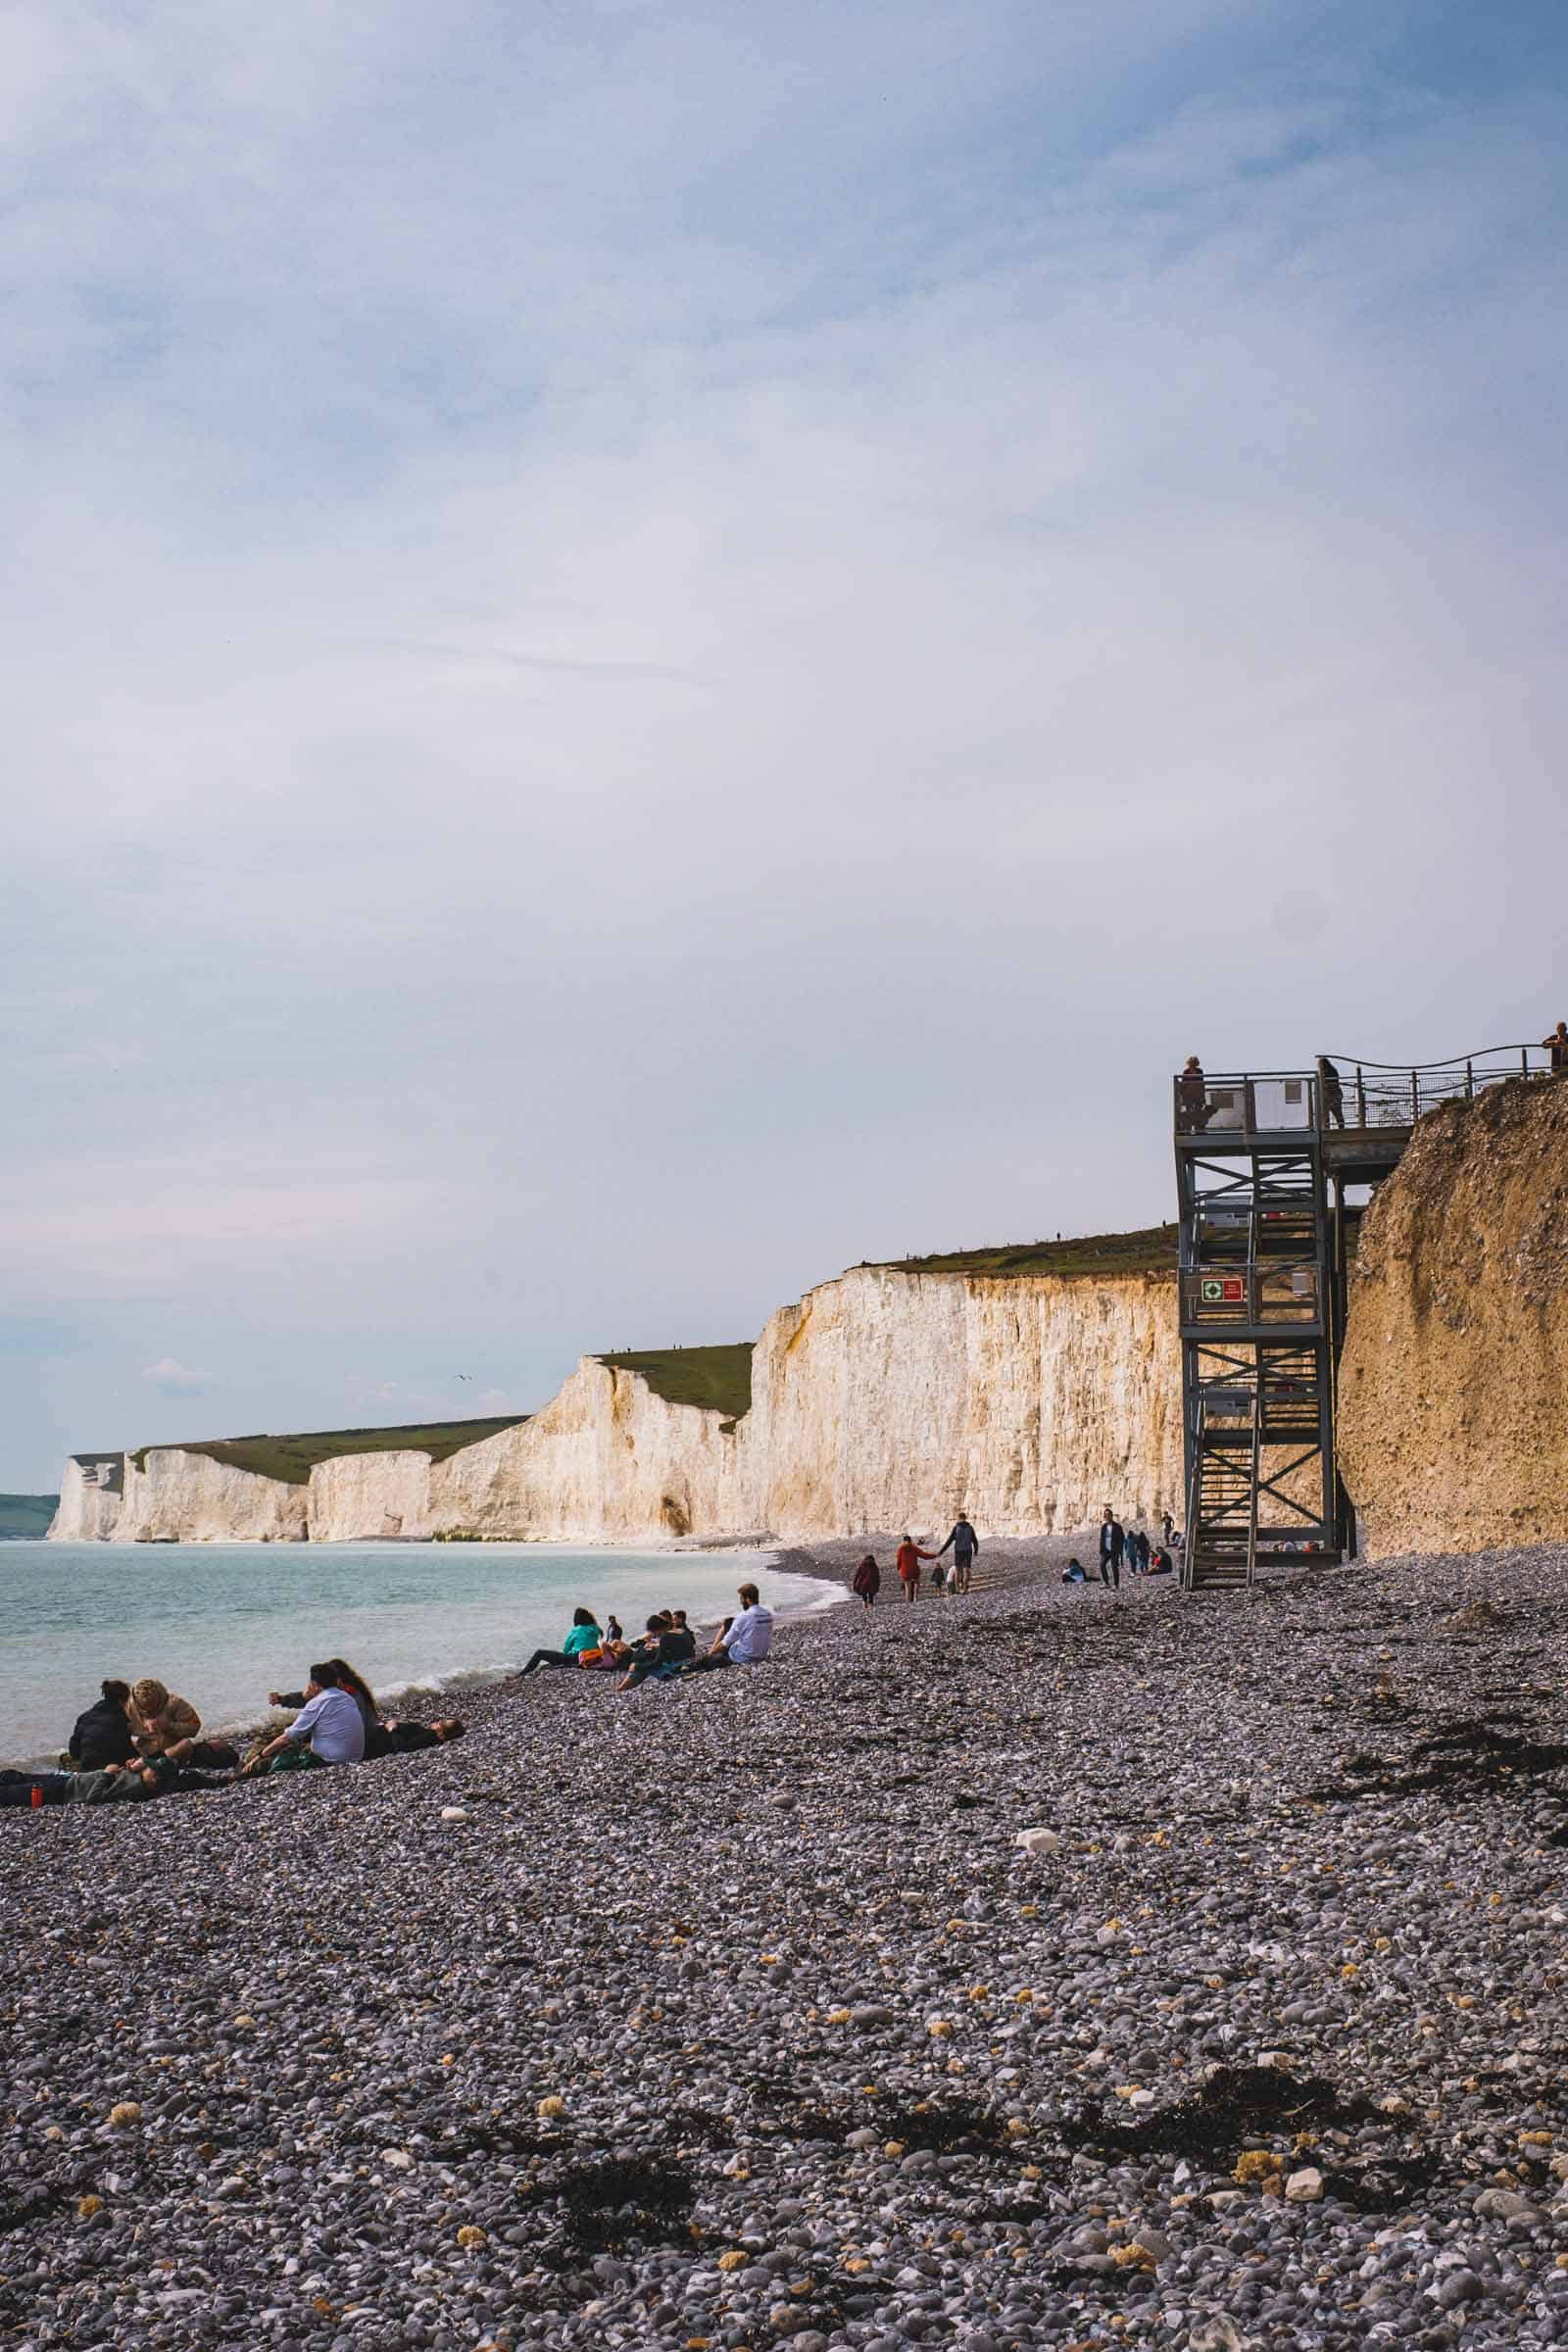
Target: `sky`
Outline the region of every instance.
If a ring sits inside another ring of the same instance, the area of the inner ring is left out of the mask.
[[[7,1069],[0,1179],[0,1488],[47,1492],[70,1449],[535,1408],[587,1349],[752,1338],[772,1308],[859,1259],[1147,1224],[1173,1214],[1168,1074],[1194,1050],[1214,1069],[1442,1055],[1539,1036],[1568,1005],[1564,952],[1563,413],[1568,17],[1555,5],[1354,0],[13,0],[0,17],[0,666],[4,672],[0,975]]]

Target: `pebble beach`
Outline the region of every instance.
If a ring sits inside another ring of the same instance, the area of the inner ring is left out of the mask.
[[[141,1805],[0,1814],[8,1967],[0,2004],[7,2090],[0,2202],[0,2342],[15,2346],[479,2350],[538,2343],[693,2352],[965,2347],[1511,2347],[1568,2342],[1568,1937],[1567,1550],[1269,1570],[1250,1593],[1183,1596],[1170,1580],[1064,1589],[1065,1542],[988,1545],[986,1591],[906,1608],[885,1563],[882,1599],[782,1624],[767,1665],[618,1696],[606,1679],[556,1673],[466,1693],[467,1739],[450,1749]],[[863,1545],[830,1545],[782,1564],[841,1578]]]

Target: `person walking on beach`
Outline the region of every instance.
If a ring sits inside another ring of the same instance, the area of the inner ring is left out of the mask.
[[[1107,1504],[1100,1534],[1100,1572],[1102,1584],[1119,1589],[1121,1569],[1125,1546],[1125,1532]]]
[[[1560,1019],[1553,1032],[1549,1033],[1541,1043],[1548,1054],[1550,1073],[1555,1076],[1568,1073],[1568,1023]]]
[[[979,1538],[961,1509],[953,1528],[938,1554],[939,1559],[951,1546],[954,1553],[954,1590],[961,1595],[969,1592],[973,1563],[979,1548]]]
[[[880,1571],[873,1555],[867,1552],[857,1566],[852,1582],[852,1589],[867,1611],[873,1607],[880,1588]]]
[[[921,1562],[935,1558],[940,1555],[923,1549],[906,1532],[896,1554],[896,1566],[903,1585],[906,1604],[917,1601],[921,1578]]]

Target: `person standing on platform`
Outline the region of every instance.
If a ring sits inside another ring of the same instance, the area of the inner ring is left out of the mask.
[[[1345,1125],[1343,1083],[1337,1067],[1329,1057],[1319,1055],[1316,1065],[1320,1091],[1321,1109],[1323,1120],[1344,1129]]]
[[[1182,1133],[1199,1133],[1205,1129],[1210,1115],[1204,1074],[1200,1058],[1195,1054],[1189,1056],[1177,1080],[1178,1126]]]
[[[1568,1022],[1559,1020],[1554,1031],[1542,1041],[1544,1049],[1548,1053],[1550,1073],[1555,1076],[1568,1073]]]

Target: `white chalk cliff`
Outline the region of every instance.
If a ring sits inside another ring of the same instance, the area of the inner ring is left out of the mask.
[[[754,1349],[752,1408],[739,1420],[662,1397],[640,1374],[587,1356],[541,1412],[434,1463],[418,1450],[337,1455],[295,1486],[166,1446],[123,1461],[122,1495],[113,1495],[76,1461],[68,1466],[52,1535],[61,1540],[342,1541],[462,1533],[501,1538],[593,1542],[753,1537],[792,1540],[945,1528],[960,1503],[985,1534],[1087,1528],[1106,1500],[1141,1518],[1181,1509],[1181,1405],[1174,1283],[1168,1276],[997,1276],[862,1267],[822,1285],[772,1317]]]

